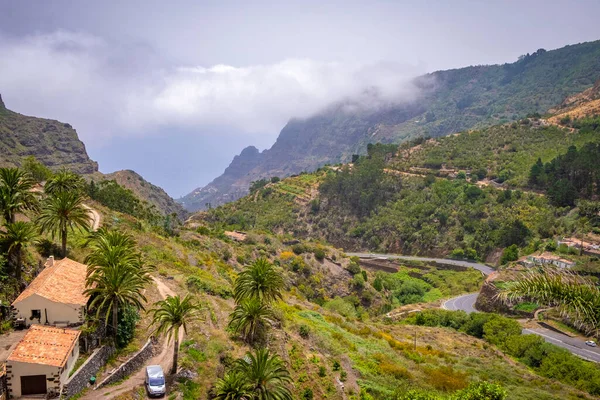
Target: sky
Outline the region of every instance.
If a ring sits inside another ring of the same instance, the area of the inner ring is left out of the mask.
[[[260,149],[270,148],[288,119],[309,117],[333,102],[355,97],[374,87],[391,100],[403,100],[416,95],[409,78],[425,73],[464,66],[511,62],[527,52],[600,39],[599,0],[505,1],[417,1],[196,1],[109,0],[97,1],[20,1],[0,0],[0,93],[9,109],[28,115],[56,119],[72,124],[103,173],[131,168],[176,198],[215,179],[244,147],[254,145]]]

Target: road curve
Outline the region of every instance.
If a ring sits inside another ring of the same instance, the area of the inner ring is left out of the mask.
[[[462,310],[469,313],[478,311],[474,308],[479,293],[473,293],[452,298],[447,300],[442,303],[442,308],[444,309],[453,311]]]
[[[484,264],[473,262],[460,260],[437,258],[433,258],[414,256],[408,256],[393,254],[360,253],[345,253],[349,256],[355,256],[361,258],[370,258],[375,259],[379,258],[384,259],[397,259],[413,261],[433,262],[466,267],[471,267],[480,271],[485,275],[491,274],[494,270],[490,267]]]
[[[545,341],[553,344],[565,349],[574,354],[589,361],[600,363],[600,348],[587,346],[584,339],[572,337],[540,327],[539,328],[523,329],[523,334],[534,334],[542,337]],[[391,254],[357,253],[345,253],[349,256],[355,256],[360,258],[383,259],[402,259],[416,261],[433,262],[470,267],[480,270],[485,276],[490,274],[495,270],[483,264],[465,261],[411,256],[406,256]],[[442,303],[442,308],[449,310],[461,310],[468,313],[477,312],[475,308],[475,303],[479,293],[472,293],[448,299]]]

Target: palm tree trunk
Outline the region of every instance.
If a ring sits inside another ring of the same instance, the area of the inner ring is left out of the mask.
[[[174,343],[174,349],[173,364],[171,372],[172,376],[173,375],[177,373],[178,366],[178,362],[179,342],[179,327],[175,327],[174,330],[174,336],[175,334]]]
[[[61,233],[62,239],[62,255],[64,259],[66,257],[67,241],[67,233],[66,229],[63,229]]]
[[[113,334],[116,339],[118,328],[118,305],[116,301],[113,303],[112,312],[112,318]]]

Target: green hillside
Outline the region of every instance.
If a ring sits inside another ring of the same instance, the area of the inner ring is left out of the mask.
[[[581,147],[586,143],[597,143],[600,139],[596,125],[582,125],[578,128],[554,126],[536,117],[512,123],[426,141],[420,140],[400,146],[378,145],[370,147],[368,156],[359,158],[353,165],[322,168],[314,173],[291,177],[258,189],[248,197],[212,210],[197,217],[227,229],[263,229],[296,237],[318,238],[348,250],[362,250],[445,256],[452,254],[461,257],[484,259],[497,256],[499,250],[512,245],[534,249],[544,240],[557,236],[570,234],[575,228],[568,209],[558,208],[543,194],[528,186],[531,168],[539,158],[545,163],[566,152],[570,146]]]
[[[591,87],[600,77],[600,40],[547,51],[541,49],[521,57],[517,61],[500,65],[481,65],[431,73],[415,79],[420,94],[415,101],[376,107],[362,107],[361,103],[378,102],[376,93],[373,99],[347,100],[323,110],[316,115],[305,119],[293,119],[288,122],[271,148],[260,153],[253,147],[249,147],[236,157],[222,175],[203,188],[199,188],[181,199],[182,204],[190,211],[206,208],[207,202],[215,206],[244,196],[252,181],[273,176],[285,177],[305,171],[313,171],[324,165],[350,161],[353,154],[365,154],[368,143],[401,143],[415,138],[439,137],[471,129],[478,129],[517,120],[533,113],[543,114],[560,103],[567,97]]]

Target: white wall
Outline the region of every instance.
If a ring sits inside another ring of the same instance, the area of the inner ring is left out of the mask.
[[[9,394],[14,397],[21,397],[21,376],[38,375],[45,375],[49,378],[59,375],[60,369],[59,367],[54,367],[45,365],[24,363],[20,362],[8,361],[7,366],[11,365],[12,369],[10,373],[7,372],[8,383],[12,383],[8,390],[12,389],[12,393],[9,390]],[[56,380],[53,382],[46,381],[47,391],[55,390],[60,388],[60,382]]]
[[[40,375],[46,375],[46,378],[59,377],[52,382],[46,381],[47,392],[55,391],[58,392],[69,377],[69,374],[75,363],[79,355],[79,345],[77,341],[71,354],[68,359],[64,369],[61,374],[61,368],[47,365],[26,363],[22,362],[8,361],[6,366],[10,366],[11,372],[7,374],[8,382],[13,384],[9,388],[13,391],[9,393],[14,397],[21,397],[21,376]]]
[[[17,318],[24,318],[27,325],[36,324],[45,324],[46,320],[46,310],[49,324],[54,325],[56,321],[74,323],[83,322],[83,313],[82,306],[69,304],[58,303],[51,301],[36,294],[34,294],[19,302],[13,305],[17,313]],[[41,315],[40,322],[36,319],[30,320],[32,310],[41,310]]]

